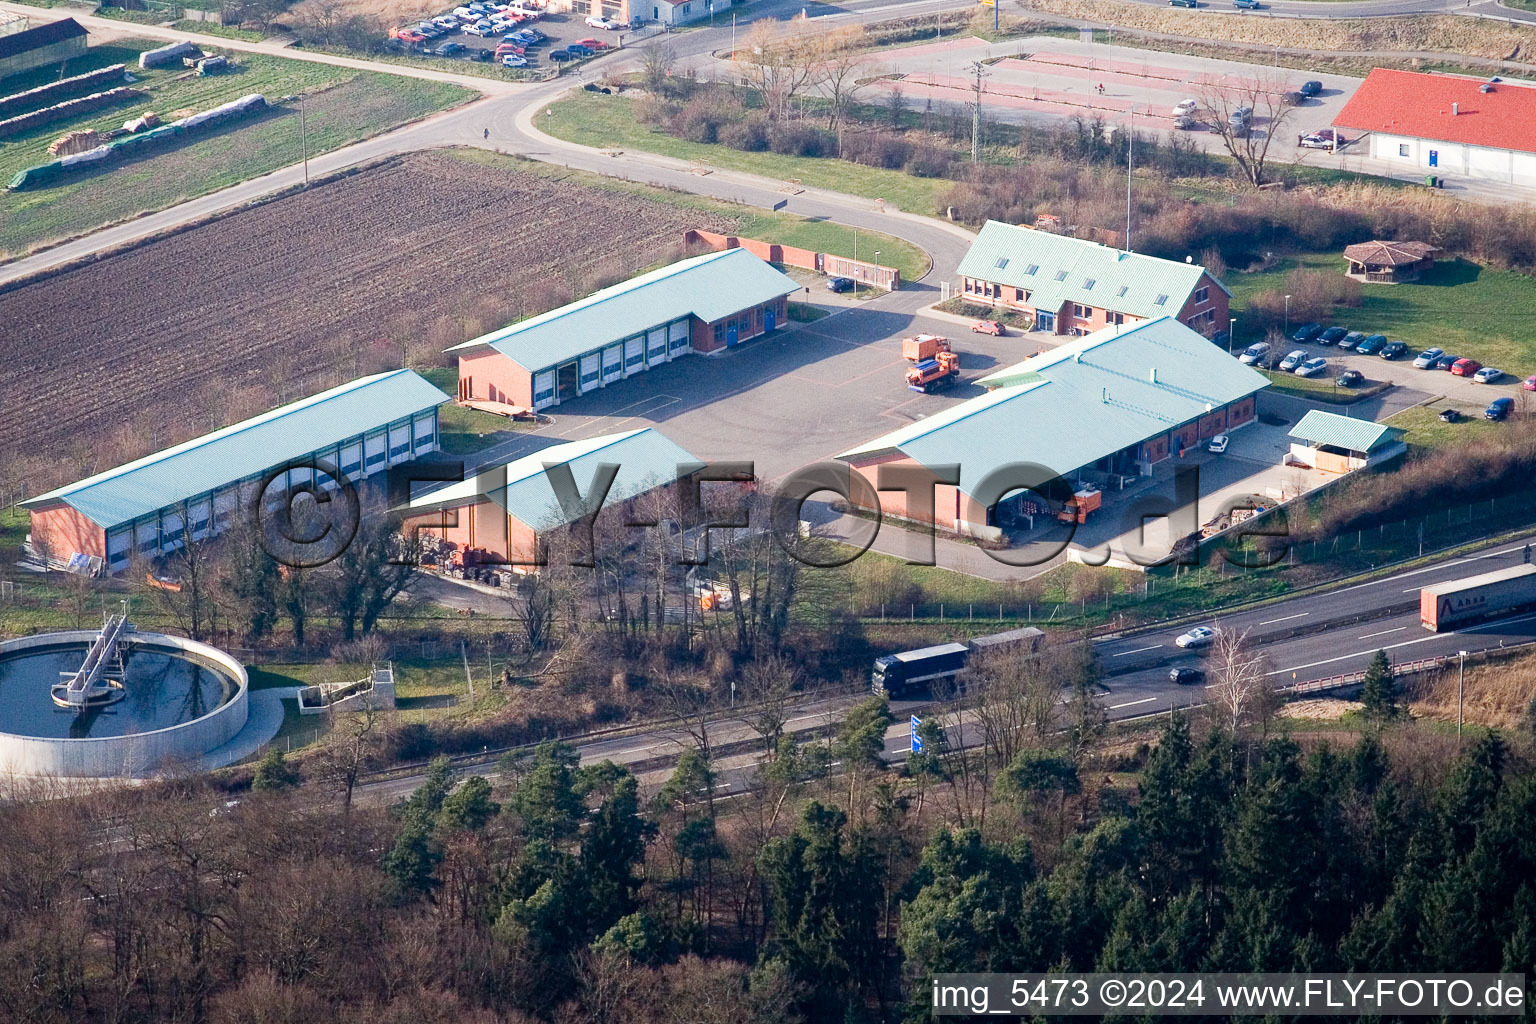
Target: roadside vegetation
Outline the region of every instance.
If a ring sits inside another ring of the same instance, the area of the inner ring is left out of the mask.
[[[67,63],[67,76],[118,63],[127,63],[148,97],[40,127],[0,141],[0,179],[7,181],[17,171],[53,159],[46,150],[52,141],[76,129],[108,130],[149,110],[167,119],[182,111],[201,111],[249,93],[262,92],[274,106],[268,112],[134,159],[63,179],[51,187],[0,194],[0,255],[13,256],[243,181],[340,147],[473,98],[474,93],[458,86],[257,54],[235,53],[236,72],[205,77],[187,76],[181,68],[138,70],[137,53],[162,43],[149,40],[130,40],[90,48],[84,58]],[[41,84],[35,72],[0,81],[0,92],[11,94]],[[280,102],[285,96],[304,95],[302,119],[296,102]],[[47,73],[57,77],[60,68],[51,65]]]

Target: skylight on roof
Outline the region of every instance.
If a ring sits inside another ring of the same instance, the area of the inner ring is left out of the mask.
[[[1000,257],[995,262],[994,267],[997,269],[1005,269],[1009,262],[1009,257]]]
[[[1025,270],[1025,274],[1031,276],[1035,275],[1038,272],[1039,268],[1038,264],[1029,264]]]
[[[1122,297],[1126,294],[1128,290],[1128,286],[1122,285],[1118,290],[1117,297]]]
[[[1155,304],[1161,306],[1165,304],[1169,297],[1167,294],[1159,294],[1155,300]]]
[[[1083,287],[1087,290],[1091,290],[1096,283],[1096,279],[1090,278],[1085,278]]]
[[[1060,270],[1055,276],[1055,280],[1059,282],[1065,281],[1068,275],[1068,270]]]

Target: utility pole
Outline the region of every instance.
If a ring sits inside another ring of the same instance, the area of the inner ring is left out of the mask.
[[[969,67],[974,71],[975,79],[974,92],[972,152],[971,157],[973,163],[979,162],[979,143],[981,116],[983,81],[987,74],[986,67],[982,61],[974,61]]]
[[[1124,249],[1128,254],[1131,250],[1132,208],[1132,184],[1134,133],[1134,106],[1130,111],[1130,121],[1127,133],[1127,186],[1125,242]]]

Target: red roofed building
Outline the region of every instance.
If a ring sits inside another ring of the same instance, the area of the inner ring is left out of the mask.
[[[1536,186],[1536,83],[1441,74],[1426,74],[1376,68],[1370,74],[1332,123],[1335,127],[1363,132],[1373,158],[1430,173]]]

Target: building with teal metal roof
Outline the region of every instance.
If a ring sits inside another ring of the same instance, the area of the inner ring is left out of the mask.
[[[406,526],[436,536],[464,557],[483,562],[525,564],[535,561],[538,537],[580,519],[597,509],[609,510],[672,484],[701,464],[693,455],[652,427],[552,445],[507,463],[481,467],[466,479],[413,498],[402,510],[407,516]],[[551,467],[566,467],[581,499],[580,507],[562,505],[552,482]],[[594,489],[596,474],[603,465],[615,466],[615,475],[599,506]]]
[[[987,221],[959,267],[962,298],[1027,313],[1034,318],[1034,329],[1059,334],[1087,334],[1103,328],[1170,316],[1206,337],[1229,329],[1229,291],[1201,265],[1144,255],[1061,234],[993,221]]]
[[[771,332],[787,320],[787,296],[799,289],[795,281],[745,249],[730,249],[686,259],[602,290],[577,301],[450,348],[459,358],[459,398],[531,409],[546,408],[691,353],[717,351]]]
[[[1208,438],[1254,420],[1256,396],[1269,382],[1263,375],[1237,361],[1173,318],[1166,317],[1123,328],[1111,328],[1064,342],[1061,346],[979,380],[991,391],[836,455],[876,484],[879,466],[894,463],[959,467],[958,485],[939,488],[936,520],[943,527],[984,536],[996,535],[997,500],[987,501],[988,483],[1018,464],[1041,465],[1074,485],[1110,483],[1152,474],[1157,463],[1176,457]],[[881,500],[889,511],[889,492]]]
[[[135,552],[151,559],[181,546],[189,518],[193,539],[201,540],[225,528],[264,491],[269,501],[295,485],[311,482],[325,489],[336,484],[315,466],[331,466],[354,483],[439,448],[438,407],[449,397],[414,371],[403,369],[363,377],[22,502],[30,511],[33,546],[59,562],[77,554],[100,559],[112,573],[126,567]]]
[[[1394,457],[1406,451],[1401,429],[1372,421],[1310,409],[1288,433],[1293,440],[1288,461],[1328,472],[1347,472]]]

